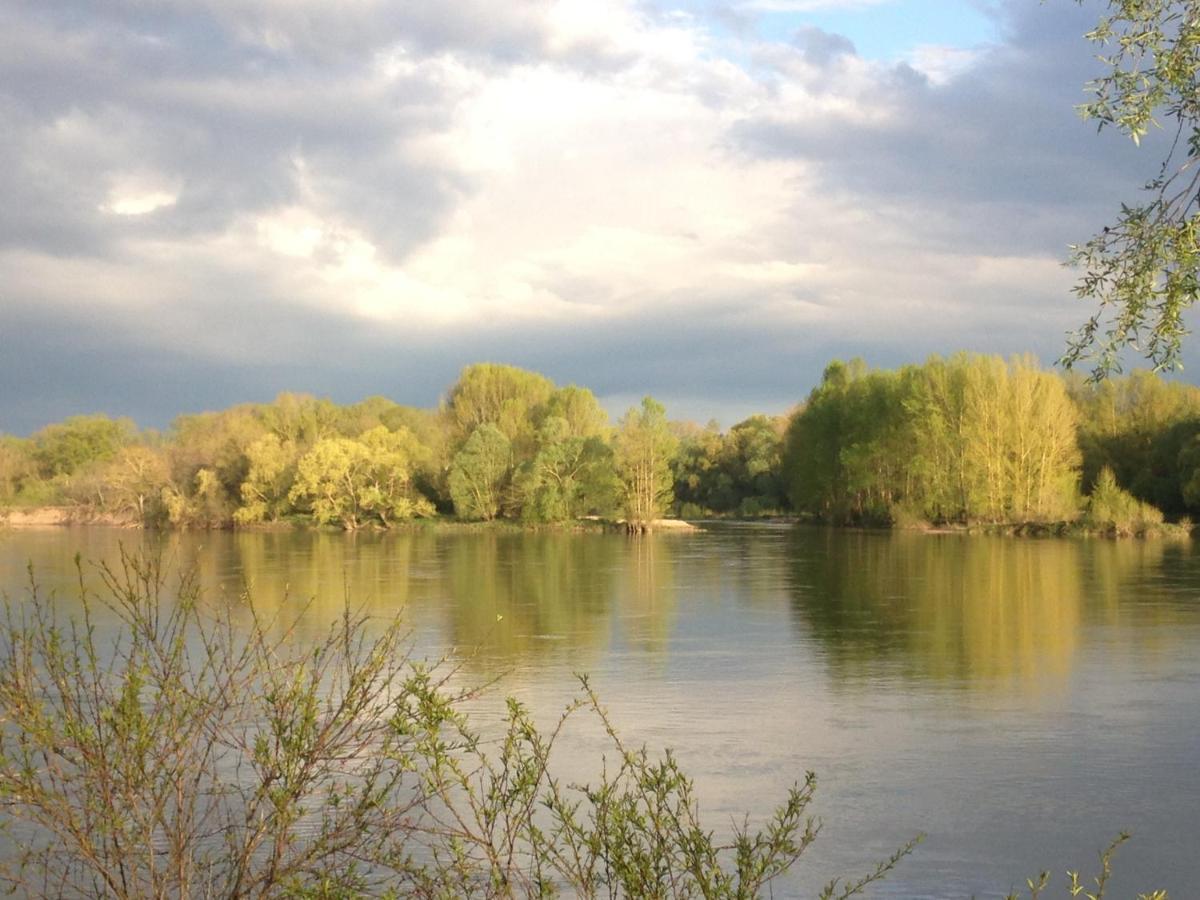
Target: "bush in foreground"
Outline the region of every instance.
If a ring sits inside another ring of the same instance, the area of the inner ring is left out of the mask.
[[[296,640],[293,623],[261,620],[250,606],[206,606],[192,577],[169,586],[156,562],[126,557],[119,568],[101,570],[108,590],[100,597],[80,586],[80,617],[64,621],[33,583],[22,602],[6,601],[0,652],[0,808],[10,847],[0,873],[10,889],[33,896],[342,898],[356,896],[474,897],[754,897],[795,862],[816,837],[820,825],[806,814],[816,783],[811,773],[758,830],[743,824],[724,845],[701,825],[692,784],[669,753],[657,759],[622,742],[587,682],[550,731],[539,730],[522,704],[509,699],[502,733],[485,741],[461,710],[470,693],[453,689],[454,670],[410,659],[400,622],[372,623],[348,613],[317,640]],[[597,717],[611,745],[605,768],[594,785],[564,785],[552,773],[553,746],[568,721],[579,714]],[[912,848],[909,844],[861,879],[829,884],[822,897],[850,897],[881,877]]]

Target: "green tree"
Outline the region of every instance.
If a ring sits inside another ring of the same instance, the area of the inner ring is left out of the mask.
[[[310,447],[323,438],[340,434],[339,426],[342,422],[342,411],[328,399],[319,399],[310,395],[285,392],[278,395],[272,403],[260,408],[259,414],[264,425],[282,440],[291,442],[302,447]]]
[[[485,423],[476,427],[461,449],[455,456],[450,469],[448,482],[456,513],[462,518],[490,520],[499,515],[504,489],[510,476],[512,464],[512,448],[508,437],[494,424]]]
[[[1100,471],[1088,503],[1088,520],[1095,527],[1106,529],[1120,535],[1141,534],[1162,523],[1162,513],[1153,506],[1139,501],[1129,493],[1120,488],[1111,469],[1105,467]]]
[[[249,467],[245,479],[240,486],[242,504],[234,514],[234,521],[245,524],[267,520],[273,521],[290,511],[289,495],[294,483],[299,453],[295,444],[283,440],[277,434],[271,433],[257,440],[246,449],[246,456]]]
[[[1089,492],[1103,467],[1111,468],[1119,485],[1139,499],[1175,516],[1200,509],[1185,497],[1183,488],[1196,469],[1196,455],[1190,448],[1200,427],[1200,390],[1191,385],[1167,381],[1148,371],[1136,371],[1128,376],[1112,377],[1097,383],[1084,383],[1080,378],[1069,383],[1070,394],[1078,410],[1080,447],[1083,458],[1082,486]]]
[[[543,411],[544,419],[555,417],[560,418],[566,422],[566,433],[574,437],[586,438],[593,437],[606,437],[610,430],[608,415],[590,390],[572,384],[555,390],[546,402]]]
[[[133,423],[127,419],[114,420],[104,415],[83,415],[72,417],[42,429],[33,436],[35,460],[43,477],[70,476],[87,464],[107,461],[113,458],[120,448],[132,440],[134,432]]]
[[[554,416],[546,419],[539,431],[537,452],[533,459],[523,467],[516,480],[522,517],[528,521],[561,523],[588,512],[608,513],[614,505],[616,479],[611,448],[596,436],[585,437],[572,433],[571,425],[566,418]]]
[[[784,478],[796,509],[835,520],[886,521],[913,514],[924,519],[982,519],[1007,522],[1068,517],[1075,511],[1079,456],[1076,440],[1076,413],[1060,377],[1041,370],[1031,360],[962,355],[947,361],[934,357],[923,366],[892,372],[870,371],[860,363],[830,363],[824,378],[788,426],[783,461]]]
[[[784,457],[785,481],[789,496],[795,508],[837,521],[853,520],[886,521],[893,506],[911,491],[911,421],[902,398],[903,379],[896,373],[872,371],[859,359],[846,364],[836,360],[827,367],[821,384],[813,391],[804,407],[794,416],[785,437]]]
[[[295,482],[289,493],[289,499],[296,504],[310,509],[314,520],[321,524],[339,523],[348,530],[354,530],[371,521],[386,527],[396,522],[434,513],[431,503],[412,489],[410,471],[412,459],[419,452],[417,443],[407,431],[389,432],[383,425],[364,433],[359,441],[346,438],[323,438],[297,462]]]
[[[519,456],[523,456],[532,449],[536,432],[544,413],[544,406],[555,391],[550,380],[539,374],[511,366],[488,363],[467,366],[449,393],[444,406],[453,434],[453,443],[460,448],[479,426],[486,424],[493,425],[502,432]]]
[[[722,455],[739,513],[750,514],[764,510],[780,510],[787,504],[781,475],[782,434],[787,422],[781,417],[755,415],[734,425],[726,436]]]
[[[27,484],[37,477],[37,468],[32,452],[32,445],[31,441],[0,434],[0,505],[7,505],[14,502]]]
[[[211,468],[201,467],[190,480],[182,485],[175,482],[163,488],[161,498],[168,522],[177,527],[220,528],[232,521],[233,512],[232,501],[219,473]]]
[[[729,512],[736,504],[732,482],[724,464],[725,440],[716,421],[710,421],[703,429],[694,423],[676,423],[673,427],[680,442],[673,460],[674,495],[682,516],[704,515],[711,512]]]
[[[644,525],[660,517],[673,501],[672,463],[680,442],[668,425],[664,406],[647,395],[639,408],[631,408],[621,420],[617,432],[614,446],[618,475],[621,481],[623,505],[627,521],[633,525]]]
[[[1176,367],[1184,334],[1183,313],[1194,304],[1200,279],[1200,103],[1200,8],[1190,0],[1109,0],[1106,12],[1086,37],[1101,47],[1106,73],[1089,84],[1093,99],[1079,108],[1083,116],[1103,128],[1112,127],[1139,143],[1152,126],[1164,126],[1170,143],[1156,175],[1148,182],[1142,203],[1122,206],[1118,219],[1084,244],[1073,248],[1072,261],[1084,270],[1074,293],[1098,305],[1098,310],[1070,340],[1062,361],[1069,366],[1085,359],[1095,360],[1094,378],[1120,370],[1119,353],[1129,347],[1145,354],[1156,370]]]
[[[172,424],[167,447],[171,470],[171,484],[164,495],[172,524],[210,527],[227,525],[240,505],[242,484],[251,468],[247,448],[270,433],[263,421],[261,406],[246,404],[221,411],[179,416]]]

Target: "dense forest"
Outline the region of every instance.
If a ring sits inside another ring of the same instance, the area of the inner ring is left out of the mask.
[[[0,507],[69,506],[84,514],[162,526],[213,528],[308,523],[358,529],[442,516],[474,521],[569,522],[588,515],[644,523],[668,514],[686,518],[790,514],[842,524],[1079,522],[1102,530],[1137,533],[1200,512],[1200,389],[1142,372],[1093,384],[1041,368],[1030,359],[960,354],[894,370],[873,370],[860,361],[830,363],[820,383],[790,416],[755,415],[727,429],[669,420],[663,406],[649,397],[613,424],[591,391],[510,366],[480,363],[466,368],[435,411],[408,407],[377,396],[346,407],[307,395],[282,394],[273,402],[179,417],[167,432],[139,431],[131,421],[98,415],[72,417],[25,438],[0,435]]]

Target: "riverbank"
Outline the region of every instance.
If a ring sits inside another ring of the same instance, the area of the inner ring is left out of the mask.
[[[467,521],[446,517],[414,519],[396,523],[387,528],[372,524],[354,530],[316,524],[297,517],[285,520],[238,525],[230,524],[204,529],[186,529],[167,526],[157,530],[211,530],[259,533],[305,531],[412,531],[479,532],[486,531],[510,533],[619,531],[629,533],[686,533],[702,531],[701,527],[679,519],[658,519],[644,523],[630,523],[623,519],[608,519],[596,516],[588,516],[562,523],[527,523],[503,519],[483,521]],[[86,525],[112,528],[156,530],[154,526],[147,526],[134,515],[100,512],[81,506],[46,506],[0,509],[0,528],[54,528]]]
[[[1122,528],[1110,523],[1098,524],[1084,520],[1064,521],[1049,522],[949,523],[911,523],[890,526],[890,530],[918,532],[924,534],[996,535],[1026,537],[1086,537],[1160,539],[1189,539],[1195,527],[1190,522],[1174,523],[1156,523],[1139,528]]]
[[[104,512],[98,512],[84,507],[62,506],[41,507],[0,509],[0,527],[23,528],[50,528],[85,525],[130,529],[138,529],[144,526],[133,515]]]

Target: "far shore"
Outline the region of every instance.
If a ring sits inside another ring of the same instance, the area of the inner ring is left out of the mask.
[[[384,528],[378,525],[367,525],[357,529],[344,529],[331,525],[317,525],[299,518],[246,525],[226,525],[212,529],[251,532],[319,531],[335,533],[354,532],[405,532],[418,531],[461,532],[494,531],[517,533],[618,531],[633,534],[683,534],[703,531],[708,523],[776,526],[807,525],[853,531],[901,532],[929,535],[999,535],[1021,537],[1123,537],[1184,539],[1191,536],[1192,525],[1163,523],[1143,532],[1131,533],[1095,527],[1083,521],[971,523],[945,523],[907,522],[903,524],[835,524],[803,516],[778,516],[749,518],[721,517],[700,519],[698,523],[676,518],[662,518],[644,523],[631,523],[621,519],[586,516],[566,523],[528,523],[507,519],[476,521],[443,517],[406,520]],[[169,531],[194,529],[146,526],[130,513],[99,512],[83,506],[44,506],[0,509],[0,528],[28,529],[74,527],[78,526]]]
[[[573,521],[554,524],[528,523],[504,519],[485,521],[471,521],[446,518],[406,520],[386,529],[374,525],[361,527],[358,531],[411,531],[415,530],[464,531],[497,530],[519,532],[548,531],[593,531],[614,530],[632,533],[686,533],[702,531],[703,528],[683,520],[662,518],[644,523],[629,523],[622,519],[607,519],[596,516],[587,516]],[[142,524],[135,515],[99,512],[80,506],[45,506],[39,507],[0,509],[0,528],[30,529],[81,526],[171,531],[180,530],[169,526],[158,529]],[[345,530],[334,526],[323,526],[295,520],[224,526],[215,530],[231,530],[251,532],[315,531],[341,532]]]

